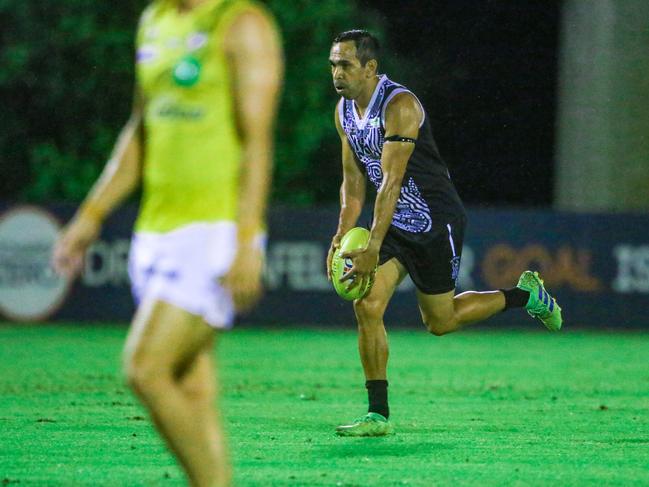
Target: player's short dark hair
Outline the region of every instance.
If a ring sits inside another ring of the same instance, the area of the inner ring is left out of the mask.
[[[363,67],[369,60],[374,59],[378,62],[378,58],[380,47],[378,39],[369,32],[365,30],[355,29],[343,32],[337,35],[334,39],[333,43],[353,41],[356,48],[356,55]]]

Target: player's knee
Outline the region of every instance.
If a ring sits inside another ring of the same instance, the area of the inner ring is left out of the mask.
[[[454,328],[452,318],[428,317],[424,317],[424,324],[427,328],[428,332],[436,336],[441,336],[451,332]]]
[[[354,301],[354,310],[359,326],[376,322],[382,320],[385,306],[382,302],[366,298],[364,299]]]
[[[160,369],[154,362],[146,357],[133,355],[125,360],[125,374],[128,385],[139,395],[152,395],[156,390],[160,389],[164,373]]]
[[[186,398],[195,403],[207,401],[211,401],[216,392],[215,388],[210,383],[202,381],[181,381],[180,386]]]
[[[449,332],[449,330],[443,323],[439,322],[435,322],[425,321],[425,325],[429,333],[430,333],[436,336],[441,336]]]
[[[134,391],[139,394],[143,393],[146,389],[146,386],[148,382],[147,375],[142,367],[132,362],[126,362],[125,367],[125,373],[126,381],[130,388]]]

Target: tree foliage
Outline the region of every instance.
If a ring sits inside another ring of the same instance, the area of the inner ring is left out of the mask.
[[[133,40],[138,17],[146,2],[142,0],[31,2],[19,0],[0,0],[0,23],[3,27],[0,37],[0,96],[3,101],[2,129],[0,135],[0,189],[3,198],[37,201],[82,199],[101,170],[119,131],[128,116],[133,90]],[[362,25],[380,34],[382,30],[377,15],[359,10],[355,3],[335,0],[268,0],[267,4],[276,16],[282,30],[286,60],[286,77],[277,130],[274,196],[276,202],[303,204],[336,200],[339,181],[339,145],[332,118],[336,97],[332,89],[327,59],[331,39],[337,32]]]

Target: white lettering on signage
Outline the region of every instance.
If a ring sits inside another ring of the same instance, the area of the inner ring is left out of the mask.
[[[612,284],[613,289],[620,293],[649,293],[649,245],[644,245],[636,246],[625,244],[620,244],[613,248],[613,253],[617,261],[617,274]]]
[[[277,241],[269,246],[264,279],[267,290],[272,291],[284,288],[292,291],[311,292],[334,291],[326,275],[326,254],[329,248],[317,241]],[[82,280],[83,285],[94,288],[108,285],[115,286],[128,285],[128,255],[130,240],[121,238],[110,242],[102,240],[95,242],[87,252]],[[459,285],[465,290],[473,285],[471,274],[474,268],[474,252],[465,246],[463,252],[459,280]],[[408,292],[416,288],[408,276],[403,280],[396,292]]]
[[[89,249],[86,256],[82,281],[85,286],[92,287],[98,287],[106,285],[120,286],[128,284],[128,255],[130,243],[129,239],[117,239],[111,242],[101,240],[94,243]]]
[[[326,248],[317,242],[307,241],[287,242],[278,242],[270,246],[267,257],[266,278],[266,285],[269,290],[279,289],[285,285],[291,290],[304,291],[319,291],[329,289],[331,285],[326,276]]]

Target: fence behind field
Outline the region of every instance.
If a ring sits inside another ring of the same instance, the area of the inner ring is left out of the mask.
[[[611,214],[576,214],[547,211],[471,209],[460,274],[460,290],[485,290],[513,286],[522,270],[538,268],[563,308],[566,325],[609,326],[649,326],[645,313],[649,303],[649,215]],[[44,207],[17,207],[6,204],[0,207],[0,311],[7,319],[19,321],[45,320],[106,321],[127,321],[134,311],[127,274],[127,260],[131,227],[135,216],[135,207],[123,208],[108,220],[101,238],[88,253],[83,278],[69,286],[49,269],[49,253],[59,222],[67,220],[75,209],[68,205]],[[246,324],[290,324],[354,325],[351,305],[336,296],[326,278],[324,260],[337,220],[336,208],[307,209],[276,209],[271,212],[270,219],[265,298],[255,311],[239,320]],[[413,284],[406,279],[392,300],[386,319],[390,326],[416,326],[419,321]],[[491,319],[492,323],[513,324],[528,323],[520,313],[504,313]]]

